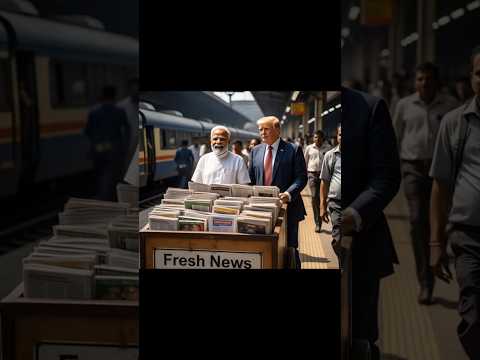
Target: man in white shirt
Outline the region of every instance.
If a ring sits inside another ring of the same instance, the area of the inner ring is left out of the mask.
[[[246,165],[242,157],[233,153],[228,150],[231,134],[227,128],[223,126],[215,126],[211,131],[211,144],[212,152],[206,154],[200,158],[194,173],[192,177],[192,181],[205,184],[248,184],[251,182]]]
[[[305,150],[305,161],[307,166],[308,178],[308,183],[312,198],[312,207],[314,215],[316,226],[315,230],[318,234],[321,230],[322,222],[320,218],[320,174],[325,153],[331,149],[331,147],[328,143],[324,141],[324,133],[319,129],[315,134],[313,139],[314,143],[307,146]]]
[[[193,139],[193,144],[189,146],[189,148],[192,152],[194,159],[193,169],[195,169],[200,157],[200,146],[198,142],[198,139]]]

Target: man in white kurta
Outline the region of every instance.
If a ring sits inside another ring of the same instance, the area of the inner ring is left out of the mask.
[[[200,158],[194,173],[192,177],[192,181],[205,184],[248,184],[251,182],[246,165],[242,157],[227,150],[230,139],[230,132],[226,127],[220,126],[215,126],[211,132],[211,142],[212,152],[206,154]]]

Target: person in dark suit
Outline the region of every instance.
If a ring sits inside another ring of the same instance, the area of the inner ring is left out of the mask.
[[[342,88],[342,235],[353,236],[352,251],[352,335],[355,343],[355,339],[368,341],[372,352],[372,359],[379,359],[379,351],[375,343],[378,338],[378,306],[380,279],[392,274],[394,270],[393,264],[398,262],[390,231],[383,211],[398,192],[401,180],[400,164],[392,121],[386,102],[382,99],[354,90]]]
[[[295,248],[296,266],[300,269],[300,259],[298,251],[298,223],[304,219],[306,214],[305,207],[300,193],[307,184],[307,172],[302,147],[292,143],[286,142],[280,138],[280,123],[279,119],[273,116],[267,116],[262,118],[257,121],[259,132],[263,143],[256,146],[252,149],[251,156],[251,161],[249,169],[249,174],[253,185],[265,185],[277,186],[280,190],[280,198],[284,203],[288,203],[287,212],[287,246]]]

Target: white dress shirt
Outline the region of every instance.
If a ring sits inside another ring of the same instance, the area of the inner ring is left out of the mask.
[[[216,156],[214,152],[207,153],[200,158],[194,173],[192,177],[192,181],[209,185],[214,184],[248,184],[251,182],[245,162],[241,156],[232,153],[229,150],[226,157],[220,158]]]
[[[275,160],[279,145],[280,141],[280,138],[279,138],[271,145],[272,147],[272,175],[273,177],[273,172]],[[266,146],[263,163],[265,164],[265,161],[268,154],[268,149],[269,145],[267,144],[265,144]]]

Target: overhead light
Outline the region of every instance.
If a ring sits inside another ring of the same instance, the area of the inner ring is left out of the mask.
[[[390,55],[390,53],[389,49],[383,49],[380,54],[382,57],[386,57]]]
[[[286,110],[285,111],[286,113],[290,112],[290,106],[287,106]]]
[[[291,98],[292,101],[296,101],[297,98],[300,92],[301,91],[294,91]]]
[[[405,47],[414,42],[418,40],[418,33],[413,33],[401,40],[401,46],[404,47]]]
[[[439,26],[437,22],[433,22],[432,24],[432,28],[435,30],[436,30],[440,27]]]
[[[357,6],[353,6],[350,8],[349,15],[349,19],[353,21],[357,18],[360,13],[360,8]]]
[[[309,121],[308,119],[308,124],[309,124],[315,121],[315,117],[311,118]]]
[[[303,128],[303,124],[300,124],[298,128]]]
[[[325,111],[320,114],[323,116],[324,116],[328,114],[328,111]]]
[[[337,109],[341,108],[341,104],[338,104],[334,107]]]
[[[437,23],[438,21],[439,26],[443,26],[449,23],[450,22],[450,18],[449,16],[445,16],[438,19]]]
[[[462,8],[460,8],[456,10],[451,13],[451,15],[452,19],[457,19],[464,15],[465,14],[465,10]]]
[[[474,1],[466,5],[466,8],[470,11],[472,11],[480,7],[480,0],[475,0],[477,1]]]
[[[341,36],[345,38],[349,36],[350,34],[350,29],[347,27],[343,27],[345,28],[342,28],[341,32]]]
[[[288,117],[286,115],[283,115],[282,119],[284,120]]]
[[[327,111],[332,112],[336,109],[333,107],[331,108]]]
[[[283,125],[284,123],[283,119],[280,123],[280,125]]]

